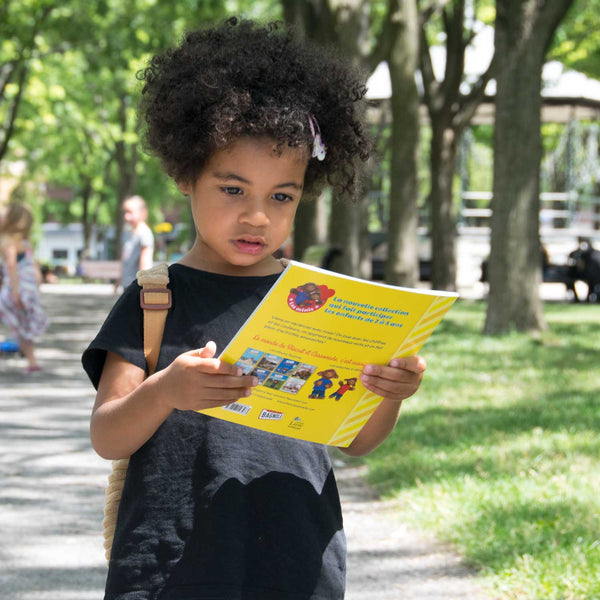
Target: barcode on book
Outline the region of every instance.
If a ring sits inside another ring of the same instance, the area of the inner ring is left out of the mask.
[[[222,408],[236,413],[242,415],[248,414],[252,407],[250,406],[235,402],[224,406]]]

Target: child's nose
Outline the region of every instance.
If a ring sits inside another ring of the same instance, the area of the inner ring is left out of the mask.
[[[265,203],[259,200],[252,201],[249,201],[245,206],[240,216],[240,222],[249,224],[256,227],[263,227],[269,223],[270,221]]]

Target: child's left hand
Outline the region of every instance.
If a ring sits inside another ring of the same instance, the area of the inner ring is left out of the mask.
[[[368,390],[388,400],[399,402],[414,394],[420,386],[426,366],[425,360],[419,356],[404,357],[392,359],[388,366],[367,364],[360,375],[361,382]]]

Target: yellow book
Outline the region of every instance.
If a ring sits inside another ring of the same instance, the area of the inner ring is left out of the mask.
[[[402,288],[345,276],[291,260],[280,278],[222,353],[221,359],[242,368],[244,373],[256,376],[259,382],[250,395],[228,406],[200,411],[221,419],[273,433],[314,442],[344,447],[349,445],[383,399],[362,387],[359,376],[365,364],[387,364],[392,358],[413,355],[419,350],[457,298],[457,293]]]

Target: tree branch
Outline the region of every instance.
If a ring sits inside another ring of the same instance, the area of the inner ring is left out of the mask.
[[[466,47],[463,35],[463,27],[465,7],[464,0],[455,0],[452,4],[452,8],[447,6],[444,10],[442,15],[446,37],[446,56],[445,75],[442,84],[442,89],[445,107],[448,108],[455,103],[459,95],[460,87],[464,77],[465,57],[465,51]]]
[[[419,60],[424,92],[424,100],[430,113],[437,111],[437,107],[433,105],[438,103],[439,83],[435,77],[429,42],[428,42],[424,25],[419,27]]]
[[[0,161],[2,160],[7,150],[9,142],[13,134],[17,114],[19,106],[20,105],[24,89],[24,85],[28,72],[28,68],[24,63],[23,65],[18,80],[18,90],[8,114],[6,124],[3,128],[3,138],[0,147]]]
[[[395,16],[399,9],[398,4],[398,0],[388,0],[386,12],[380,34],[376,38],[376,43],[370,54],[366,58],[366,63],[371,72],[384,60],[388,58],[400,28],[399,20]]]
[[[428,21],[436,14],[441,13],[444,9],[452,0],[432,0],[426,3],[419,11],[420,17],[420,25],[424,25]]]

